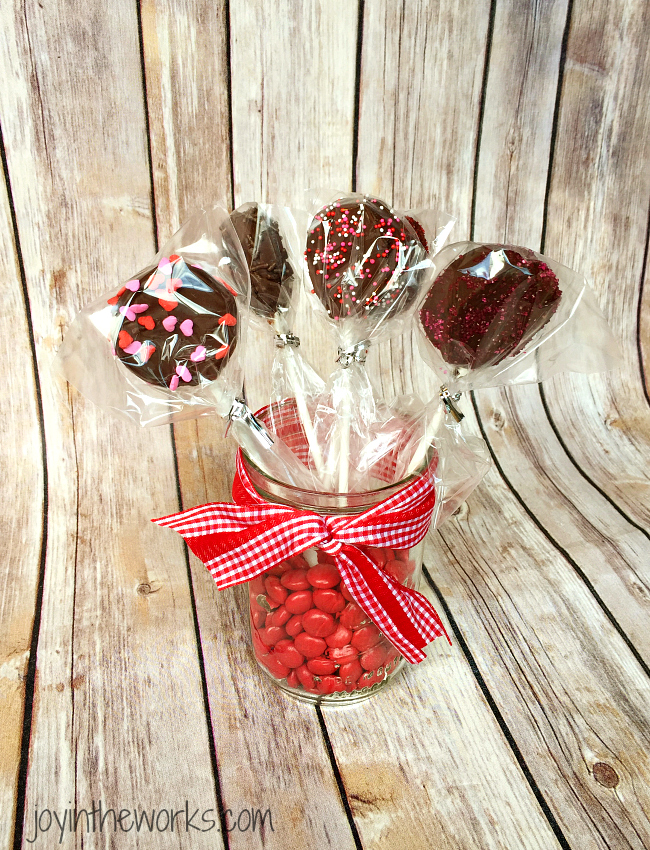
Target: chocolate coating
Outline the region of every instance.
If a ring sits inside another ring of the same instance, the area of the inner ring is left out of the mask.
[[[128,282],[108,303],[113,306],[116,319],[112,339],[116,355],[123,364],[143,380],[173,390],[216,380],[233,353],[237,340],[237,306],[234,294],[228,285],[196,266],[188,267],[183,259],[175,255],[160,261],[159,267],[151,267],[138,278]]]
[[[533,256],[529,257],[510,247],[498,245],[480,245],[457,257],[434,281],[419,313],[421,326],[428,339],[440,352],[447,364],[474,368],[497,363],[509,355],[518,353],[550,319],[558,307],[561,295],[557,277],[547,264]]]
[[[342,198],[321,209],[313,219],[308,235],[305,257],[314,291],[332,319],[338,319],[353,316],[378,320],[393,311],[406,308],[415,298],[426,271],[412,268],[426,257],[424,233],[419,239],[415,226],[379,198]]]
[[[261,316],[272,320],[280,306],[288,306],[291,299],[294,275],[279,229],[277,221],[269,216],[260,213],[258,205],[253,202],[241,206],[229,216],[243,248],[251,279],[251,309]]]

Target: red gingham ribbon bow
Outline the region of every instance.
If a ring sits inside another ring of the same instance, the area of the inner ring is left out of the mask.
[[[233,503],[212,503],[151,521],[177,531],[206,566],[220,589],[248,581],[292,556],[316,546],[332,555],[350,595],[399,651],[412,663],[418,663],[426,657],[422,650],[432,640],[446,633],[436,611],[423,595],[398,583],[367,556],[357,545],[406,549],[418,544],[427,534],[435,501],[435,490],[432,475],[424,474],[389,498],[363,513],[350,516],[327,516],[267,502],[255,491],[238,451],[236,476],[233,485]]]

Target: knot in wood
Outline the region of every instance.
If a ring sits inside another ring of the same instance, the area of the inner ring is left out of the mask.
[[[596,762],[593,767],[593,775],[598,783],[607,788],[613,788],[617,786],[620,780],[618,774],[611,765],[603,762]]]
[[[140,595],[145,596],[149,595],[152,591],[151,585],[148,583],[142,583],[137,586],[136,592]]]

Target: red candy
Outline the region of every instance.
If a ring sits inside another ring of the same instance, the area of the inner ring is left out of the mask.
[[[381,637],[381,633],[374,624],[369,624],[359,628],[354,634],[351,640],[352,645],[360,651],[366,650],[378,643]]]
[[[285,628],[288,634],[294,638],[303,631],[302,626],[302,615],[294,615],[286,624]]]
[[[274,654],[271,654],[261,659],[262,662],[276,678],[281,679],[286,678],[290,671],[290,668],[283,664]]]
[[[353,632],[349,629],[339,624],[336,630],[326,638],[326,642],[329,647],[343,647],[350,643]]]
[[[288,622],[292,615],[286,608],[284,605],[281,605],[270,614],[269,614],[266,621],[266,625],[281,626],[285,625]]]
[[[362,667],[366,670],[371,670],[380,666],[383,665],[387,656],[387,651],[380,643],[362,653],[359,660]]]
[[[288,591],[282,586],[278,577],[271,575],[264,582],[267,594],[275,601],[280,604],[284,603],[288,596]]]
[[[277,642],[274,651],[275,656],[283,664],[290,668],[296,668],[300,666],[304,663],[304,656],[298,650],[291,639],[287,638]]]
[[[339,670],[339,674],[346,685],[356,683],[364,671],[360,664],[357,660],[342,664]]]
[[[285,629],[279,626],[269,626],[259,631],[259,634],[262,641],[268,648],[274,645],[279,641],[287,637]]]
[[[399,665],[401,657],[397,650],[383,638],[381,632],[354,600],[343,582],[333,557],[318,550],[319,563],[312,566],[300,555],[292,556],[249,582],[253,644],[256,657],[277,679],[286,679],[288,687],[322,695],[345,691],[352,693],[381,681]],[[363,547],[366,554],[397,581],[403,582],[414,573],[415,563],[409,560],[409,550]]]
[[[307,668],[314,674],[320,676],[334,673],[336,669],[336,664],[329,659],[323,656],[320,656],[307,660]]]
[[[323,677],[317,686],[320,693],[325,694],[342,691],[345,691],[345,686],[340,676],[334,676],[328,675]]]
[[[341,612],[345,608],[346,604],[344,597],[334,589],[328,588],[318,588],[313,591],[313,601],[317,608],[323,611],[333,614]]]
[[[350,602],[341,613],[339,620],[341,624],[347,628],[354,629],[369,621],[367,616],[358,605],[353,602]]]
[[[305,689],[311,692],[318,693],[316,686],[316,682],[314,674],[310,672],[306,665],[303,665],[295,670],[297,678]]]
[[[409,561],[397,560],[392,560],[387,562],[384,568],[386,572],[402,585],[412,573],[412,566]]]
[[[359,655],[359,651],[351,645],[348,645],[340,648],[330,648],[327,652],[328,657],[333,661],[338,664],[346,663],[356,659]]]
[[[304,632],[300,632],[295,639],[295,645],[299,652],[307,658],[315,658],[322,655],[326,649],[326,644],[324,639]]]
[[[313,567],[308,571],[307,576],[310,585],[316,588],[333,588],[340,582],[341,578],[338,569],[334,565],[326,563],[321,563]]]
[[[312,607],[312,592],[307,590],[293,592],[286,600],[285,607],[293,614],[303,614]]]
[[[311,585],[307,578],[308,574],[304,569],[292,569],[283,574],[281,578],[281,584],[286,588],[291,591],[308,590],[311,586]]]
[[[336,630],[337,626],[333,616],[329,613],[316,608],[312,608],[304,613],[302,619],[302,624],[304,631],[316,637],[326,637],[331,634]]]

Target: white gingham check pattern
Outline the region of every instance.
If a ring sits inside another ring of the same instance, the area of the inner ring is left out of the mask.
[[[408,549],[421,541],[428,531],[435,500],[434,478],[426,473],[384,501],[363,513],[350,516],[327,516],[267,502],[255,490],[248,476],[239,451],[233,491],[234,503],[213,503],[154,520],[156,524],[176,530],[206,566],[220,589],[248,581],[290,557],[316,545],[334,557],[344,583],[356,602],[401,653],[413,664],[425,659],[423,648],[434,639],[447,634],[434,608],[423,595],[400,584],[371,560],[358,546],[382,547]]]

